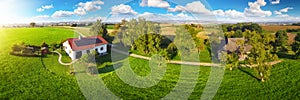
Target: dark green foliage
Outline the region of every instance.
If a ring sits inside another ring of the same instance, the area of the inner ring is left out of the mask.
[[[167,38],[166,37],[159,34],[145,34],[137,39],[132,46],[132,50],[134,50],[141,54],[146,55],[150,55],[159,54],[159,53],[163,55],[165,58],[169,59],[174,57],[175,56],[171,54],[173,54],[177,51],[170,51],[172,50],[176,50],[176,46],[174,49],[174,46],[170,46],[171,41]],[[172,55],[169,55],[170,54]]]
[[[101,20],[97,20],[91,27],[90,29],[90,33],[92,33],[95,37],[96,35],[101,36],[107,41],[110,43],[112,42],[114,38],[108,34],[107,27],[107,26],[104,22],[103,24]]]
[[[288,29],[285,31],[290,32],[300,32],[300,28],[296,29]]]
[[[262,33],[263,29],[262,31],[262,27],[259,26],[259,24],[253,23],[240,23],[236,24],[226,24],[222,25],[223,32],[234,32],[233,35],[227,36],[228,38],[232,37],[233,38],[239,38],[243,37],[242,32],[245,32],[246,30],[255,31],[258,33]]]
[[[300,26],[300,23],[294,23],[291,25],[296,26]]]
[[[286,48],[288,40],[288,37],[286,31],[281,30],[277,32],[276,33],[275,35],[276,37],[274,50],[275,48],[275,51],[278,51],[278,48],[280,52],[286,52],[287,51]]]
[[[145,21],[147,20],[143,18],[139,18],[137,19],[133,19],[128,22],[124,22],[125,26],[124,24],[121,28],[121,30],[118,35],[117,35],[115,40],[121,43],[123,46],[128,47],[132,47],[132,46],[136,40],[146,34],[160,34],[160,26],[157,24],[153,22]]]
[[[35,22],[31,22],[30,25],[31,27],[35,27],[36,25],[36,23]]]
[[[181,56],[190,55],[191,52],[196,51],[196,46],[194,42],[187,43],[187,40],[191,40],[192,38],[192,37],[188,31],[188,30],[183,27],[179,27],[181,28],[176,29],[175,35],[176,34],[174,41],[174,43],[177,47],[179,55]]]
[[[45,42],[44,41],[41,45],[41,47],[47,47],[48,49],[49,45]]]
[[[300,34],[299,32],[295,38],[295,41],[292,45],[292,49],[295,53],[295,58],[300,58]]]

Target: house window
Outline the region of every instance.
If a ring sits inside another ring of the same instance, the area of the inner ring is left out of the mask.
[[[88,55],[90,52],[90,50],[87,50]]]
[[[102,52],[104,48],[102,47],[100,49]]]

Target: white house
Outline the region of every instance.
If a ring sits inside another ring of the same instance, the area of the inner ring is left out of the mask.
[[[71,38],[67,40],[63,43],[63,47],[66,52],[72,60],[78,59],[83,55],[91,52],[95,50],[96,51],[101,55],[107,54],[107,47],[108,43],[103,37],[99,36],[94,36],[90,37],[86,37],[82,38],[83,37],[75,38]]]

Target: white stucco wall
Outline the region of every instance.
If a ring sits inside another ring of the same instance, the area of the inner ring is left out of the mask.
[[[77,52],[81,52],[80,51],[82,52],[82,55],[87,54],[87,50],[90,50],[91,53],[92,51],[97,49],[97,52],[101,54],[106,53],[107,53],[107,44],[102,45],[94,47],[94,48],[84,50],[77,51],[73,51],[70,46],[68,42],[69,41],[67,41],[63,43],[63,46],[66,47],[65,50],[66,52],[73,61],[74,59],[75,61]],[[103,50],[100,49],[103,48]]]

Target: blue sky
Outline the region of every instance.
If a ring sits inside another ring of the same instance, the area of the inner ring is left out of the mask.
[[[300,21],[300,1],[298,0],[199,0],[135,0],[131,1],[125,0],[1,0],[0,3],[0,24],[11,23],[26,23],[34,21],[37,22],[69,21],[92,21],[100,18],[109,21],[118,21],[125,18],[130,19],[128,18],[144,17],[150,20],[194,20],[225,21],[229,22],[258,21],[266,22],[269,21]]]

